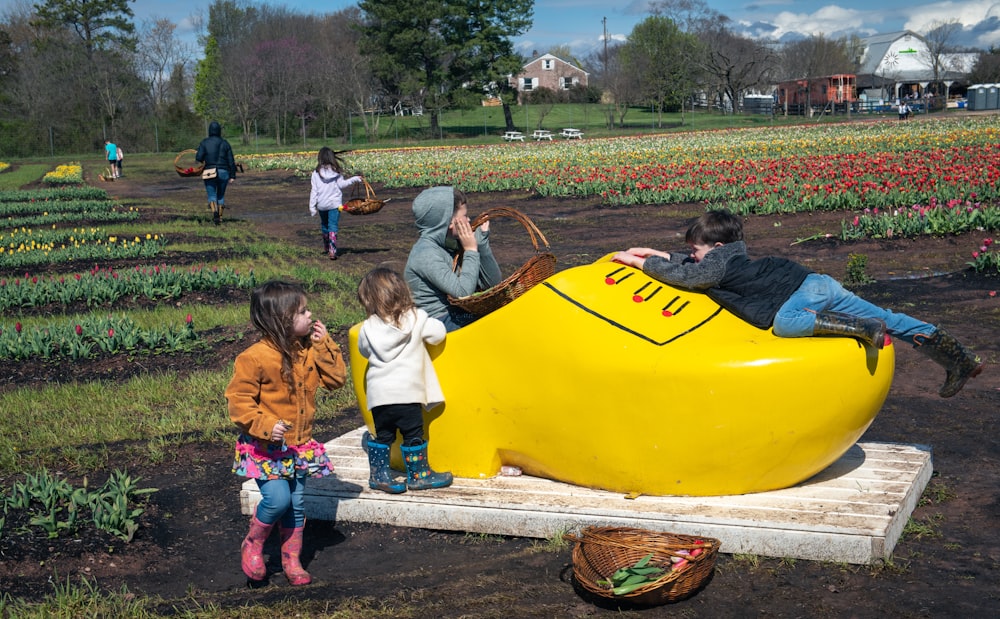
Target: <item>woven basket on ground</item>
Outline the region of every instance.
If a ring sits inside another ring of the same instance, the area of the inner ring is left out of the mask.
[[[363,180],[363,185],[365,194],[363,198],[360,195],[360,184],[354,184],[352,192],[352,198],[345,202],[342,207],[342,210],[353,215],[365,215],[374,213],[380,210],[389,200],[381,200],[376,198],[375,193],[373,189],[367,180]]]
[[[501,282],[487,290],[463,297],[447,297],[450,303],[478,316],[485,315],[509,303],[555,273],[556,256],[548,251],[549,245],[547,239],[532,221],[524,214],[514,209],[503,207],[499,207],[483,211],[471,224],[474,230],[487,221],[499,217],[508,217],[517,220],[527,231],[537,253],[512,274]]]
[[[692,536],[627,527],[592,527],[583,528],[579,536],[565,535],[565,539],[576,542],[572,555],[574,580],[585,590],[602,597],[626,601],[638,605],[657,605],[675,601],[688,597],[705,584],[713,572],[720,544],[719,540],[707,537]],[[649,564],[664,567],[675,566],[659,578],[623,595],[615,595],[609,582],[616,571],[633,565],[652,552]],[[671,557],[678,557],[687,563],[673,563]],[[697,556],[690,556],[691,552],[699,549]],[[684,565],[677,570],[676,565]]]
[[[187,149],[182,151],[175,157],[174,164],[175,169],[178,174],[183,177],[200,176],[206,164],[196,162],[192,165],[184,165],[181,161],[186,155],[190,154],[192,155],[197,153],[197,151],[193,149]]]

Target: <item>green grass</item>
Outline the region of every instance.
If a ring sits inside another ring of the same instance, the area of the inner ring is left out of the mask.
[[[18,413],[4,416],[0,438],[0,469],[8,473],[22,471],[29,461],[34,466],[67,466],[78,473],[102,469],[110,464],[105,450],[110,446],[130,451],[129,442],[136,442],[135,449],[142,453],[141,441],[157,438],[169,438],[179,443],[195,440],[221,440],[232,433],[223,392],[230,377],[229,372],[196,372],[184,378],[171,374],[137,377],[120,384],[101,382],[74,383],[36,388],[17,389],[0,395],[0,408]]]
[[[24,164],[19,166],[15,169],[9,169],[0,175],[0,190],[16,190],[27,184],[40,180],[45,174],[53,169],[56,164]]]

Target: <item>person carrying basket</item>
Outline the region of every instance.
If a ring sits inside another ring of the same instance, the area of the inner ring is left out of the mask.
[[[438,186],[424,190],[414,199],[412,208],[420,235],[411,250],[404,271],[405,278],[412,292],[415,304],[434,318],[442,321],[450,333],[476,320],[475,315],[449,303],[448,297],[464,297],[496,285],[502,281],[503,275],[489,245],[489,221],[485,222],[474,231],[467,214],[467,198],[463,192],[448,186]],[[457,257],[460,257],[460,267],[455,269]]]
[[[322,147],[317,154],[318,163],[311,177],[311,188],[309,202],[309,208],[311,216],[319,215],[324,245],[324,252],[332,260],[337,260],[337,237],[339,230],[340,211],[343,205],[343,189],[365,180],[360,176],[344,177],[342,163],[338,154],[328,147]]]

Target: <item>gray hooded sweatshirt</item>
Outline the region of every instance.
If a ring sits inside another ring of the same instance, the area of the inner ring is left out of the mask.
[[[454,212],[454,193],[452,187],[431,187],[420,193],[414,200],[412,208],[420,235],[410,252],[403,274],[411,290],[415,303],[432,317],[441,319],[449,313],[448,295],[455,297],[469,296],[478,290],[485,290],[501,282],[503,277],[490,248],[488,234],[476,229],[477,251],[465,251],[459,274],[453,271],[454,257],[461,248],[456,239],[448,237],[448,228]]]

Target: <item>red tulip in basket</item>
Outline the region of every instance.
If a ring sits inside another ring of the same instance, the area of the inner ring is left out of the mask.
[[[193,155],[198,152],[193,149],[182,150],[175,158],[174,163],[175,170],[181,177],[187,177],[200,176],[205,167],[204,163],[195,162],[189,165],[182,162],[186,155]]]

